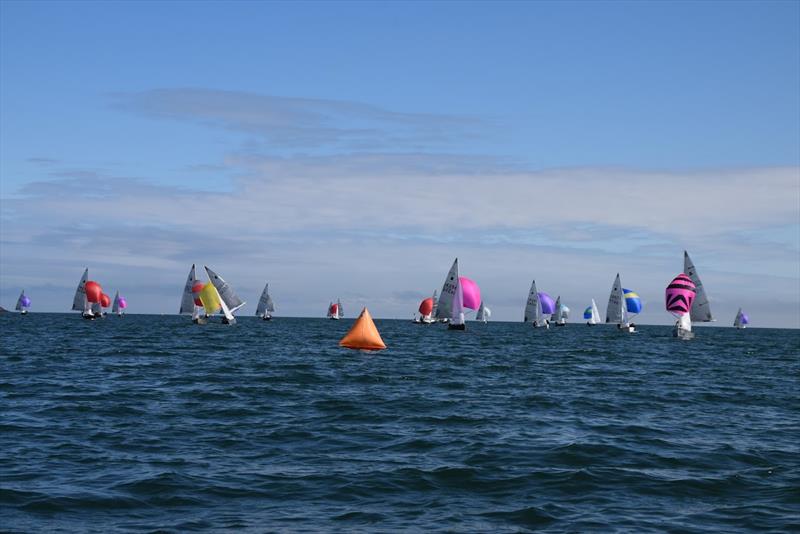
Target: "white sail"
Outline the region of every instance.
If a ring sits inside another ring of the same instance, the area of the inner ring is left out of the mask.
[[[524,316],[524,322],[532,322],[538,324],[541,322],[542,316],[541,302],[540,302],[536,286],[535,279],[532,283],[529,293]]]
[[[22,311],[22,310],[27,307],[23,305],[23,300],[25,296],[24,290],[22,290],[22,291],[18,298],[15,309],[17,311]]]
[[[626,322],[625,313],[625,303],[619,274],[617,274],[610,293],[605,322],[610,323],[624,324]]]
[[[597,307],[596,303],[594,299],[592,299],[591,304],[591,317],[588,322],[590,323],[588,324],[597,324],[599,316],[599,311]]]
[[[85,285],[88,280],[88,268],[86,268],[84,273],[80,280],[79,284],[76,290],[73,300],[72,310],[77,311],[86,311],[87,306],[86,305],[87,300],[85,290]]]
[[[433,308],[429,317],[436,317],[438,307],[437,290],[434,290],[432,297],[433,301]]]
[[[221,299],[229,310],[231,314],[243,306],[246,302],[241,300],[228,283],[217,274],[211,270],[206,266],[204,266],[209,279],[216,289]]]
[[[555,313],[553,314],[553,318],[556,323],[562,323],[564,320],[563,310],[560,299],[559,295],[556,300],[555,307]]]
[[[267,306],[266,310],[271,313],[275,311],[274,303],[272,297],[269,295],[267,295]]]
[[[260,296],[255,315],[260,316],[264,316],[265,312],[270,311],[268,308],[268,304],[272,301],[269,297],[268,287],[268,283],[267,283]]]
[[[116,291],[113,303],[112,309],[112,313],[118,313],[120,312],[119,301],[119,291]]]
[[[488,317],[487,313],[486,312],[487,308],[484,305],[483,301],[481,301],[481,302],[478,309],[476,313],[476,320],[479,321],[486,322]]]
[[[221,309],[225,318],[229,324],[234,324],[236,321],[231,309],[227,305],[224,299],[220,296],[220,303]],[[217,289],[218,293],[219,295],[219,291]],[[216,285],[215,288],[216,290]]]
[[[457,280],[451,308],[451,312],[450,323],[453,325],[460,325],[465,323],[465,317],[463,305],[463,295],[460,281]]]
[[[195,265],[193,264],[188,275],[183,292],[179,314],[185,314],[192,313],[194,318],[196,306],[194,302],[194,297],[192,292],[192,288],[197,281],[195,270]]]
[[[564,320],[568,319],[569,318],[570,308],[566,306],[562,306],[561,308],[562,318]]]
[[[439,296],[435,317],[438,319],[452,317],[452,307],[458,283],[459,274],[458,267],[458,260],[456,257],[448,273]]]
[[[102,309],[101,304],[100,302],[96,302],[91,304],[91,312],[92,312],[96,315],[101,315],[102,313]]]
[[[689,256],[687,251],[684,251],[684,272],[692,281],[695,285],[695,298],[692,305],[691,312],[691,320],[697,322],[709,322],[714,320],[711,313],[709,301],[695,267]]]
[[[344,317],[343,308],[340,299],[337,299],[337,311],[339,319]]]

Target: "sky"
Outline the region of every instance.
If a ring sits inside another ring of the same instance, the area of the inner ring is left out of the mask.
[[[206,264],[226,279],[248,303],[241,313],[252,314],[264,283],[268,282],[280,316],[323,316],[328,302],[340,298],[351,316],[366,304],[374,317],[411,318],[420,300],[439,288],[456,256],[463,275],[475,279],[496,320],[521,321],[530,282],[567,303],[576,318],[594,297],[603,313],[616,272],[645,301],[639,323],[671,324],[663,303],[664,287],[683,269],[683,250],[691,253],[721,326],[731,324],[739,306],[749,313],[753,326],[800,327],[800,2],[172,2],[4,2],[0,2],[0,304],[10,309],[24,287],[36,311],[67,311],[84,267],[111,295],[119,289],[133,313],[176,313],[189,266]]]

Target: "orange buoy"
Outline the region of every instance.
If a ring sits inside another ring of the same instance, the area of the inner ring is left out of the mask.
[[[340,346],[351,349],[372,350],[381,350],[387,348],[381,337],[366,307],[365,307],[347,334],[342,339],[339,343]]]

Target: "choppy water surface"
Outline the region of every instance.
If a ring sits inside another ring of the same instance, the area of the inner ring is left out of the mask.
[[[646,327],[631,337],[609,328],[574,325],[545,332],[512,323],[469,324],[466,334],[402,321],[376,321],[390,349],[376,355],[354,352],[336,347],[351,321],[277,318],[269,324],[247,317],[233,327],[192,325],[184,317],[130,316],[87,323],[74,315],[34,314],[27,316],[0,315],[0,528],[23,532],[192,530],[373,531],[430,530],[467,531],[788,531],[800,529],[800,333],[791,330],[696,328],[697,338],[689,343],[671,339],[668,327]]]

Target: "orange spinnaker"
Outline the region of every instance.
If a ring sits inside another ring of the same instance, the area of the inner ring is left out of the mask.
[[[365,307],[347,334],[342,339],[339,343],[340,346],[352,349],[371,350],[378,350],[385,349],[386,347],[366,307]]]

